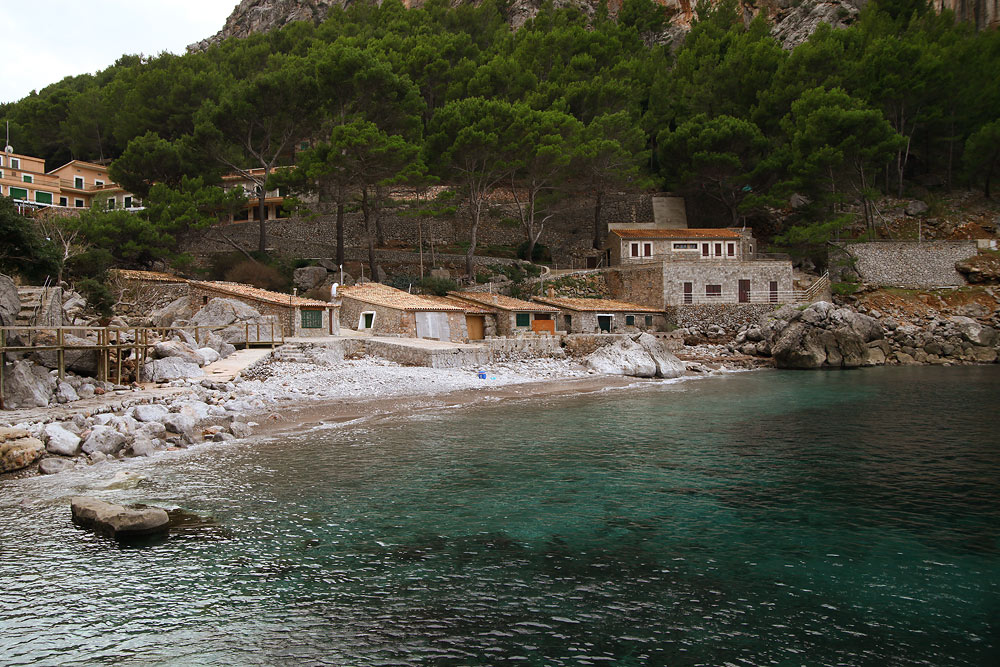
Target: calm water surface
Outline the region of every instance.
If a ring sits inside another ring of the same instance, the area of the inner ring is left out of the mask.
[[[516,401],[318,431],[268,442],[207,447],[159,459],[5,483],[0,489],[0,664],[697,665],[1000,665],[1000,439],[996,406],[1000,393],[1000,367],[889,369],[825,373],[764,372],[567,398]],[[176,506],[217,520],[217,527],[177,533],[157,545],[129,549],[76,529],[69,521],[68,497],[84,492],[114,501]],[[123,467],[147,478],[137,485],[107,484]]]

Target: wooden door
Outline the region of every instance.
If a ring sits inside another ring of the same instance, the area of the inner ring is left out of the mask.
[[[738,288],[739,292],[738,298],[740,303],[750,303],[750,279],[740,279]]]
[[[481,315],[467,315],[466,319],[468,335],[469,340],[483,340],[485,337],[485,316]]]
[[[683,282],[683,304],[693,304],[693,282]]]

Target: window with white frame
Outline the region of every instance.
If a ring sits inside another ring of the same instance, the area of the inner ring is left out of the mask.
[[[84,178],[81,176],[74,176],[74,188],[79,189],[84,189]]]
[[[727,244],[727,256],[730,257],[735,257],[735,243],[731,242],[730,242],[728,243]]]
[[[9,158],[10,167],[13,169],[20,169],[20,160],[17,158],[12,158]]]
[[[133,206],[132,197],[133,196],[125,196],[124,199],[124,208],[130,208]]]
[[[630,257],[640,257],[640,244],[637,242],[631,242],[630,245]]]
[[[101,180],[96,180],[95,178],[95,186],[97,186],[97,187],[105,185],[105,181]]]
[[[674,242],[672,245],[672,249],[676,251],[679,250],[698,250],[698,243],[694,242]]]
[[[652,242],[643,242],[643,257],[652,257]]]
[[[26,183],[33,183],[33,176],[28,174],[23,174],[22,177],[22,181]]]
[[[86,205],[85,204],[83,199],[75,199],[74,202],[74,206],[78,208],[82,208]]]

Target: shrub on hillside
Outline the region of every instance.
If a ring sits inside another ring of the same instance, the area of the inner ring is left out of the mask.
[[[459,287],[456,281],[449,278],[436,277],[432,276],[421,280],[418,285],[423,292],[440,296],[445,296],[450,291],[456,291]]]
[[[246,261],[236,265],[226,272],[225,277],[226,281],[249,284],[260,288],[277,291],[284,291],[288,289],[288,280],[281,272],[274,268],[257,262]]]

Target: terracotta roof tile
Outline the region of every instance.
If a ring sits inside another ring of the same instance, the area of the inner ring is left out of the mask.
[[[238,297],[245,297],[279,305],[288,306],[329,307],[336,306],[333,303],[311,299],[270,291],[244,284],[220,281],[189,281],[190,284],[204,289]]]
[[[586,312],[646,312],[653,313],[662,312],[664,310],[626,302],[604,299],[543,297],[534,297],[535,301],[565,309]]]
[[[118,269],[112,269],[109,273],[128,280],[141,280],[153,282],[161,282],[184,283],[189,282],[188,280],[174,275],[160,272]]]
[[[424,295],[420,295],[421,298],[448,306],[455,306],[462,309],[469,314],[495,314],[496,310],[448,296]]]
[[[400,310],[415,311],[450,311],[461,312],[462,308],[456,305],[447,305],[433,301],[422,296],[413,294],[377,283],[366,283],[359,286],[344,287],[339,290],[343,297]]]
[[[449,294],[455,298],[464,301],[476,303],[491,308],[508,311],[539,312],[554,312],[558,309],[549,306],[545,306],[503,295],[490,293],[466,292],[450,292]]]
[[[742,236],[738,230],[721,228],[716,229],[696,228],[690,229],[614,229],[609,232],[622,238],[654,239],[738,239]]]

